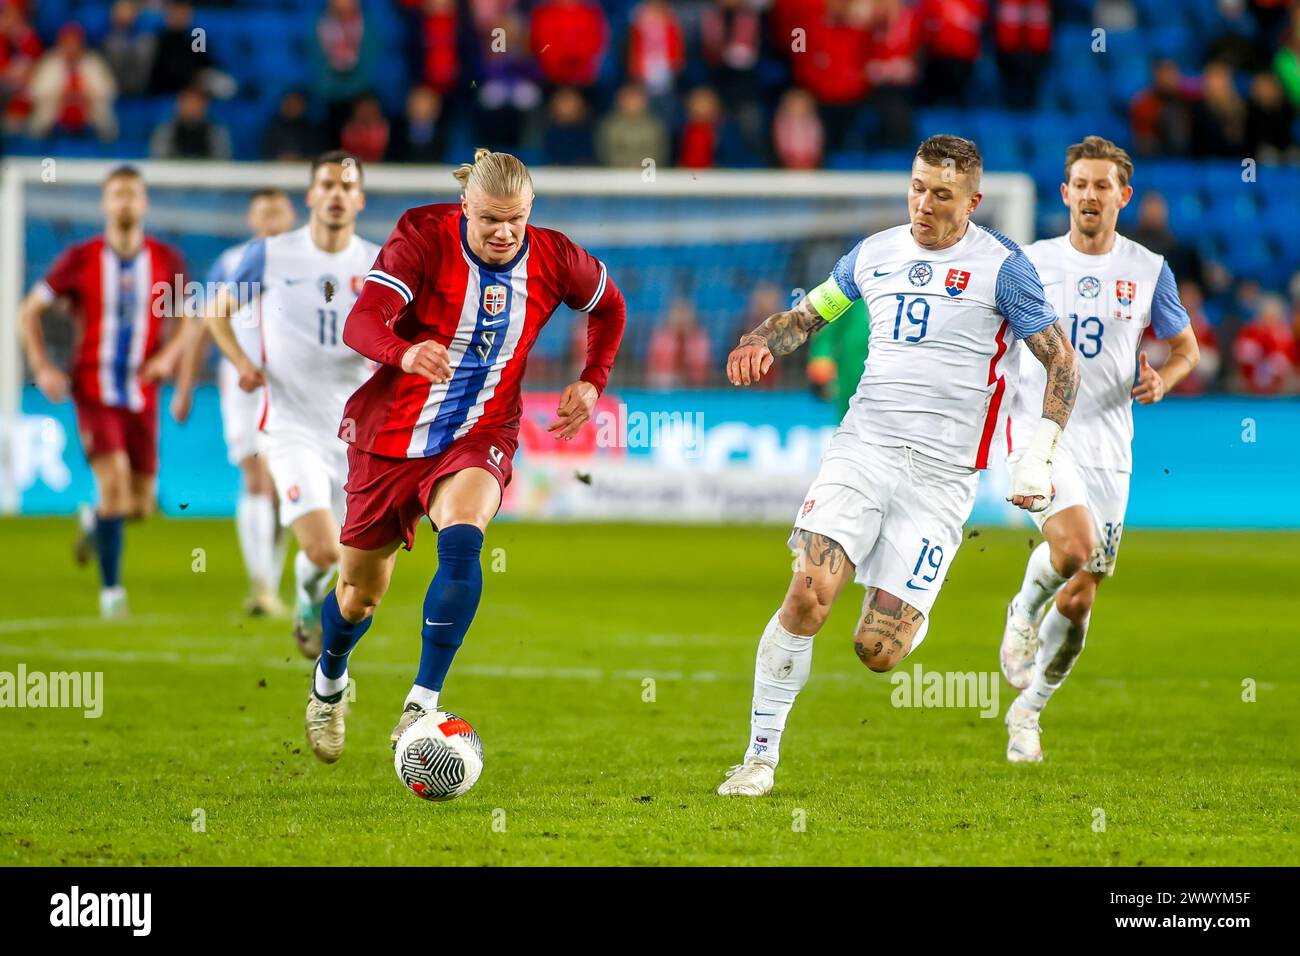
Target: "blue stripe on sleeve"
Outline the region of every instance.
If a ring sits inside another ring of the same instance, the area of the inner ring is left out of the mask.
[[[1046,301],[1041,281],[1032,263],[1022,250],[1017,247],[1004,261],[998,272],[995,290],[995,300],[998,310],[1010,324],[1017,338],[1023,339],[1053,324],[1057,318],[1053,310]]]
[[[1155,335],[1162,340],[1169,339],[1190,325],[1190,318],[1179,297],[1175,278],[1167,262],[1165,262],[1157,281],[1151,307],[1151,326]]]
[[[227,275],[224,281],[231,284],[246,283],[256,283],[260,285],[264,277],[266,253],[266,244],[264,239],[257,239],[248,243],[238,265]]]
[[[840,289],[847,298],[855,301],[862,298],[862,294],[856,282],[855,275],[856,262],[864,240],[857,243],[848,253],[840,258],[833,269],[831,274]]]

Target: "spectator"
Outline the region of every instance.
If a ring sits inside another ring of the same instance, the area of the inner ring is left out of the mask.
[[[1192,110],[1187,98],[1180,69],[1174,61],[1166,59],[1155,64],[1153,85],[1136,96],[1129,111],[1136,151],[1145,156],[1178,156],[1187,154],[1191,147],[1193,122]]]
[[[17,3],[0,0],[0,112],[6,129],[17,132],[27,125],[32,106],[28,91],[30,79],[43,51],[42,43]]]
[[[1300,5],[1292,6],[1289,25],[1283,34],[1282,42],[1274,58],[1273,67],[1293,109],[1300,110]]]
[[[681,26],[671,6],[663,0],[644,0],[633,9],[628,34],[628,54],[627,77],[644,88],[655,112],[670,121],[674,119],[675,101],[674,96],[676,80],[685,64],[685,46]]]
[[[796,88],[785,91],[781,99],[773,123],[772,135],[774,152],[781,166],[793,170],[810,170],[820,166],[824,148],[824,137],[823,128],[812,96],[805,90]]]
[[[915,144],[912,116],[912,104],[919,73],[920,28],[916,12],[899,0],[873,0],[867,26],[870,41],[867,74],[872,90],[870,102],[879,124],[871,145],[883,148],[909,148]]]
[[[856,0],[827,0],[823,14],[811,22],[807,31],[807,50],[793,55],[793,75],[796,84],[810,92],[818,102],[829,151],[842,148],[857,128],[861,105],[869,89],[867,70],[869,40],[863,6]]]
[[[172,0],[164,7],[164,27],[157,37],[155,54],[149,84],[149,91],[156,95],[168,95],[196,85],[201,85],[211,94],[226,97],[234,94],[234,81],[226,74],[221,72],[208,52],[206,43],[196,43],[196,31],[192,6],[184,0]]]
[[[1272,73],[1259,73],[1252,78],[1247,109],[1245,140],[1245,153],[1265,163],[1281,163],[1293,149],[1292,129],[1295,113],[1286,99],[1281,84]]]
[[[531,48],[538,61],[544,81],[553,85],[567,85],[586,90],[597,82],[608,39],[607,18],[599,5],[581,0],[544,0],[533,9],[530,30]]]
[[[709,68],[711,84],[718,93],[736,122],[750,155],[763,157],[769,153],[765,129],[765,117],[760,98],[761,88],[757,69],[762,42],[762,27],[760,14],[748,0],[717,0],[702,12],[699,27],[703,59]]]
[[[79,134],[93,131],[104,143],[116,138],[117,126],[113,105],[117,90],[111,72],[100,54],[85,49],[83,28],[77,23],[68,23],[59,30],[55,46],[43,55],[33,71],[28,90],[32,105],[29,129],[33,137],[44,138],[56,129],[62,133]]]
[[[715,91],[708,87],[700,87],[691,91],[686,101],[686,119],[680,134],[678,165],[684,168],[702,169],[735,164],[731,161],[737,152],[735,131],[725,118],[722,104]]]
[[[1200,358],[1196,368],[1173,389],[1173,394],[1188,395],[1198,395],[1216,389],[1221,363],[1216,333],[1206,315],[1203,296],[1199,286],[1190,282],[1178,282],[1179,298],[1187,311],[1199,346]],[[1152,328],[1148,326],[1144,331],[1142,349],[1146,351],[1151,365],[1156,368],[1162,367],[1169,356],[1170,350],[1167,342],[1156,337]]]
[[[280,161],[298,161],[310,159],[323,151],[323,146],[318,129],[308,116],[308,104],[305,94],[299,90],[289,90],[280,99],[277,112],[263,136],[262,154],[265,159]]]
[[[440,163],[444,161],[447,147],[447,137],[445,125],[442,120],[443,100],[441,95],[427,86],[416,86],[407,94],[405,115],[394,124],[389,156],[391,161],[407,163]]]
[[[621,168],[639,168],[647,158],[663,164],[669,157],[668,131],[660,119],[649,112],[646,95],[640,87],[630,84],[621,88],[616,97],[615,109],[600,122],[597,132],[597,157],[602,165]]]
[[[666,321],[655,329],[650,340],[647,361],[647,382],[650,388],[667,389],[684,386],[698,388],[708,384],[713,370],[712,349],[708,334],[699,323],[691,299],[679,298],[672,303]]]
[[[1287,323],[1286,301],[1279,295],[1267,294],[1260,297],[1259,308],[1251,322],[1239,331],[1233,343],[1232,352],[1237,368],[1236,390],[1258,395],[1291,393],[1296,388],[1297,349],[1295,336]]]
[[[441,97],[454,89],[459,81],[461,62],[459,45],[460,31],[456,0],[424,0],[420,28],[422,53],[419,74],[422,78],[423,84]]]
[[[159,125],[151,135],[149,147],[151,157],[159,159],[185,159],[206,160],[229,159],[232,153],[229,132],[225,127],[212,122],[208,117],[209,97],[201,87],[194,86],[180,92],[177,97],[175,117]]]
[[[1149,189],[1143,196],[1138,206],[1138,223],[1132,237],[1135,241],[1164,257],[1178,280],[1193,282],[1203,290],[1206,285],[1206,268],[1201,256],[1194,247],[1179,242],[1168,226],[1168,206],[1162,194]]]
[[[549,106],[547,126],[545,130],[543,148],[547,161],[552,164],[570,166],[591,165],[595,164],[595,138],[588,105],[581,95],[572,87],[561,87],[553,95]]]
[[[135,0],[118,0],[110,8],[110,31],[103,41],[103,54],[112,72],[120,92],[124,95],[140,95],[147,89],[153,66],[158,40],[156,35],[140,28],[138,7]]]
[[[491,34],[484,37],[489,49],[482,62],[482,77],[479,82],[475,118],[475,129],[480,141],[497,148],[515,149],[528,140],[542,102],[542,92],[537,65],[529,53],[525,25],[520,16],[510,14],[501,24],[504,47],[493,53],[494,39]]]
[[[924,47],[927,55],[924,73],[923,96],[926,103],[968,105],[976,61],[979,57],[981,32],[988,15],[987,0],[921,0],[918,8]]]
[[[327,140],[336,142],[344,124],[350,118],[353,103],[372,88],[371,70],[380,44],[374,29],[365,19],[358,0],[327,0],[326,8],[316,24],[315,43],[312,48],[316,77],[316,91],[325,99],[328,108]]]
[[[1193,152],[1195,156],[1240,158],[1245,154],[1247,114],[1246,104],[1237,92],[1231,70],[1224,63],[1209,63],[1202,74],[1202,97],[1193,110]]]
[[[379,99],[371,92],[359,97],[354,105],[351,116],[342,129],[340,137],[340,148],[356,156],[363,164],[382,162],[387,152],[390,139],[390,126],[385,116]]]
[[[1052,37],[1051,0],[998,0],[996,13],[995,38],[999,71],[1002,78],[1003,98],[1009,108],[1023,112],[1036,106],[1043,73],[1048,61]]]

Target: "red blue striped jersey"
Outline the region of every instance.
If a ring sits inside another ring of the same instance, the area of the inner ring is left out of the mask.
[[[171,317],[173,303],[183,297],[185,266],[179,250],[147,235],[140,249],[130,260],[124,260],[99,236],[69,247],[61,254],[37,288],[48,303],[59,297],[69,300],[77,332],[70,373],[74,397],[138,412],[155,405],[158,384],[141,381],[139,368],[162,346],[164,320]]]

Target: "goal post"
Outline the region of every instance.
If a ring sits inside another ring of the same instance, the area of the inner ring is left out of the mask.
[[[532,221],[564,232],[605,261],[628,299],[629,325],[618,381],[638,385],[652,331],[680,297],[693,302],[718,350],[733,337],[737,304],[757,282],[772,283],[789,296],[820,281],[838,256],[867,234],[906,221],[907,172],[704,170],[657,169],[648,159],[644,167],[625,170],[540,167],[532,171],[538,197]],[[6,158],[0,168],[0,514],[20,511],[23,491],[16,466],[32,429],[22,429],[25,375],[17,325],[18,303],[63,247],[102,231],[98,187],[117,161],[49,158]],[[264,163],[133,161],[151,191],[145,229],[182,248],[192,277],[201,281],[221,250],[246,238],[245,214],[248,194],[259,188],[285,188],[300,210],[308,182],[307,163]],[[403,211],[415,205],[455,200],[459,192],[450,166],[367,165],[363,172],[368,204],[357,225],[361,235],[381,244]],[[1035,195],[1032,179],[1020,173],[986,173],[981,183],[985,198],[975,218],[1021,243],[1033,239]],[[565,322],[552,322],[540,337],[530,362],[530,380],[555,385],[566,365],[569,340]]]

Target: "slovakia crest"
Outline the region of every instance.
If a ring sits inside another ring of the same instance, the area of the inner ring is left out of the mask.
[[[1078,281],[1077,286],[1077,291],[1080,296],[1086,298],[1096,298],[1100,291],[1101,285],[1100,281],[1097,277],[1089,275],[1081,277]]]
[[[926,285],[932,277],[933,272],[932,268],[928,263],[922,262],[917,262],[910,269],[908,275],[909,281],[915,286],[920,287]]]
[[[807,499],[804,503],[801,512],[801,517],[807,516],[815,505],[815,499]]]
[[[507,288],[503,285],[495,284],[486,287],[483,292],[483,309],[490,316],[494,317],[502,313],[506,307],[507,297]]]
[[[365,276],[357,275],[353,275],[350,280],[351,289],[354,295],[359,295],[365,280]]]
[[[944,284],[945,290],[950,296],[956,297],[966,290],[970,277],[970,272],[953,268],[948,271]]]
[[[1116,296],[1118,303],[1122,306],[1128,306],[1132,304],[1136,294],[1136,283],[1130,280],[1116,280]]]

